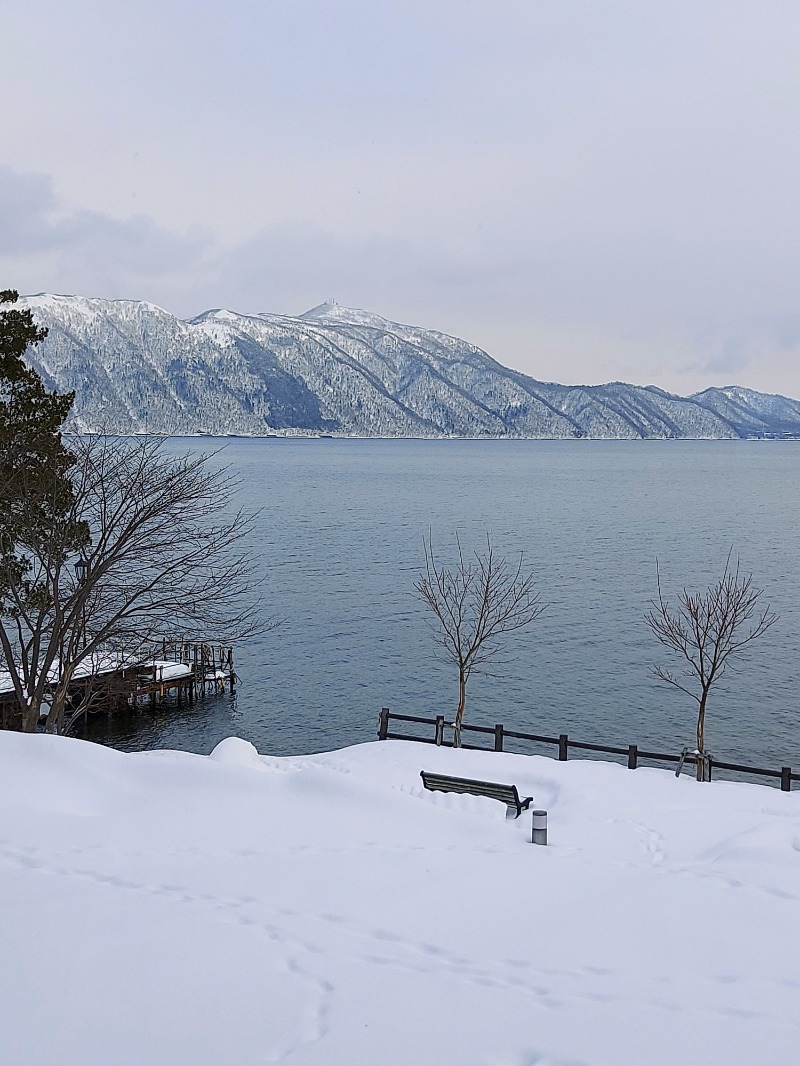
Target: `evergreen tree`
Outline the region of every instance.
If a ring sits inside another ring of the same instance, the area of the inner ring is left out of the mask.
[[[73,403],[74,394],[59,395],[47,391],[39,375],[24,363],[24,355],[28,348],[44,339],[47,331],[36,327],[30,310],[2,309],[0,313],[0,542],[0,553],[4,564],[15,551],[19,538],[35,530],[46,530],[55,517],[65,515],[70,507],[72,495],[68,475],[74,461],[62,441],[61,430]],[[0,291],[0,307],[16,302],[18,295],[14,290]]]
[[[48,391],[38,374],[23,361],[27,349],[45,338],[46,331],[35,326],[30,309],[5,308],[18,300],[17,291],[0,290],[0,615],[14,620],[21,643],[30,629],[30,610],[40,610],[52,596],[33,561],[41,553],[59,556],[60,563],[86,543],[86,525],[74,518],[74,496],[70,473],[75,461],[62,440],[62,428],[73,403],[74,394],[59,395]],[[3,647],[6,659],[13,653],[11,647]]]
[[[75,437],[66,448],[61,433],[74,397],[48,392],[39,376],[24,363],[24,352],[45,337],[27,310],[0,310],[0,669],[9,677],[0,707],[2,726],[33,732],[44,722],[47,731],[62,731],[68,702],[78,697],[85,711],[96,695],[103,699],[102,676],[120,662],[149,664],[165,639],[231,642],[253,632],[259,607],[252,590],[252,564],[243,546],[252,529],[252,517],[241,511],[217,518],[234,486],[226,471],[212,468],[208,456],[176,458],[161,454],[159,440]],[[16,292],[0,292],[0,305],[17,300]],[[78,669],[84,673],[77,697],[74,683]]]

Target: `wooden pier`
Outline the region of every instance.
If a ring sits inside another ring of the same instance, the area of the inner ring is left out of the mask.
[[[121,655],[109,656],[79,668],[68,688],[62,733],[68,735],[92,716],[103,713],[110,718],[116,712],[147,707],[154,710],[163,705],[191,705],[197,700],[210,694],[223,692],[228,688],[233,694],[237,678],[233,661],[233,650],[204,643],[170,643],[164,640],[160,657],[131,659]],[[0,694],[0,729],[19,729],[20,716],[13,690],[3,690]]]
[[[183,642],[173,645],[164,641],[159,659],[147,660],[104,673],[99,671],[85,679],[77,679],[70,688],[69,699],[74,709],[65,720],[63,732],[67,734],[74,731],[80,722],[97,713],[106,713],[110,719],[115,711],[136,709],[144,706],[154,710],[169,702],[179,707],[185,703],[192,705],[198,699],[214,693],[224,692],[227,685],[232,694],[235,690],[236,677],[232,649],[205,644]]]

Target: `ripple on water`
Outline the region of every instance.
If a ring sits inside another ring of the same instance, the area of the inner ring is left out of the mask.
[[[665,659],[642,621],[655,587],[655,559],[659,559],[665,590],[706,583],[719,575],[731,545],[781,618],[744,664],[730,672],[713,695],[708,714],[707,745],[720,756],[770,766],[800,765],[796,702],[800,670],[800,580],[796,565],[800,532],[800,494],[786,490],[799,482],[800,446],[796,442],[302,441],[232,440],[221,458],[243,478],[235,503],[262,509],[251,546],[265,577],[265,609],[285,625],[236,649],[241,682],[235,697],[217,697],[185,710],[116,724],[109,741],[124,748],[177,747],[206,753],[232,732],[275,754],[305,753],[372,739],[379,708],[430,715],[450,710],[455,698],[452,671],[435,659],[424,611],[413,595],[413,581],[422,558],[422,537],[431,531],[441,559],[452,557],[456,531],[466,549],[481,548],[489,531],[499,551],[524,554],[550,607],[510,648],[513,659],[492,678],[474,676],[469,686],[468,720],[610,743],[649,745],[672,752],[692,741],[693,707],[687,698],[649,679],[650,664]],[[169,446],[183,452],[198,442],[174,440]]]

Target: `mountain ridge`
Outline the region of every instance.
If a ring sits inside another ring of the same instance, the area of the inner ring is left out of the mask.
[[[243,435],[304,434],[415,437],[474,437],[626,439],[800,437],[800,401],[735,386],[711,388],[684,398],[655,386],[613,382],[601,385],[563,385],[539,380],[504,366],[476,345],[445,333],[390,321],[376,314],[327,301],[296,317],[264,312],[248,316],[222,308],[209,309],[190,319],[179,319],[152,302],[39,294],[20,301],[49,332],[47,338],[27,354],[49,388],[77,392],[71,424],[80,431],[239,434]]]

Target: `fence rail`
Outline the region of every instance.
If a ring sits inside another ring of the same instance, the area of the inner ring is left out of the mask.
[[[626,756],[628,769],[636,769],[641,761],[674,763],[678,765],[678,774],[685,761],[693,765],[697,760],[695,753],[684,750],[680,754],[655,752],[641,749],[637,744],[622,745],[608,745],[572,740],[565,732],[556,737],[533,734],[505,728],[501,722],[492,727],[462,724],[462,733],[490,735],[493,739],[493,748],[461,742],[464,749],[503,751],[505,738],[525,741],[558,747],[558,761],[567,761],[570,749]],[[407,740],[442,746],[453,746],[443,737],[447,724],[442,714],[434,718],[394,713],[387,708],[382,708],[379,719],[378,736],[380,740],[392,739]],[[755,767],[719,760],[707,754],[709,781],[714,769],[778,779],[781,791],[791,791],[793,781],[800,781],[800,772],[793,773],[791,767],[784,766],[777,770]],[[420,736],[390,730],[390,722],[407,722],[433,726],[433,736]]]

